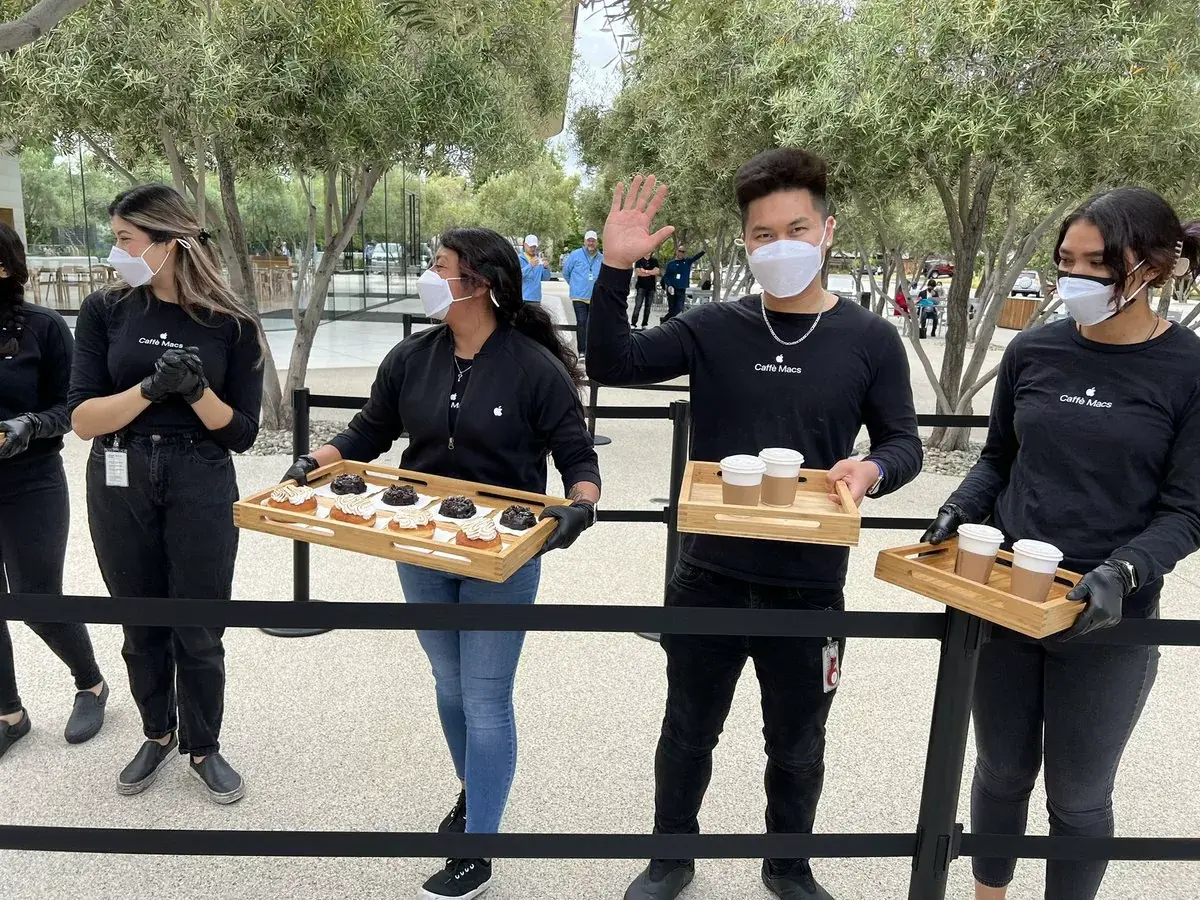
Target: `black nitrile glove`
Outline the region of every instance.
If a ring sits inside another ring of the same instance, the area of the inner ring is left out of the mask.
[[[1068,640],[1093,631],[1113,626],[1122,620],[1123,600],[1133,591],[1132,577],[1123,563],[1109,560],[1084,575],[1083,579],[1065,596],[1068,600],[1083,601],[1087,604],[1071,628],[1058,637],[1062,640]]]
[[[179,393],[190,406],[198,401],[208,386],[204,373],[202,360],[198,357],[198,348],[189,347],[181,349],[171,349],[165,352],[156,363],[156,372],[164,384],[170,387],[172,393]]]
[[[595,507],[591,502],[579,501],[569,506],[551,506],[543,510],[538,519],[553,518],[557,520],[556,528],[550,535],[541,552],[544,553],[552,550],[569,548],[587,528],[594,523],[596,515]]]
[[[946,503],[939,511],[936,519],[927,529],[922,538],[922,542],[934,545],[939,544],[956,534],[960,525],[966,523],[967,518],[964,512],[954,504]]]
[[[0,444],[0,459],[12,458],[26,451],[30,443],[37,435],[38,419],[31,414],[27,414],[0,422],[0,431],[4,436],[4,440]]]
[[[299,457],[286,472],[281,480],[281,484],[293,480],[299,487],[308,484],[308,475],[321,466],[312,456],[305,455]]]

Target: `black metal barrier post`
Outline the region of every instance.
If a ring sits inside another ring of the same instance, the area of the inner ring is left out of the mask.
[[[948,607],[946,633],[942,641],[917,828],[917,844],[908,896],[909,900],[945,900],[949,863],[957,857],[962,827],[956,822],[979,652],[988,635],[989,623],[965,612]]]
[[[308,453],[310,449],[310,393],[308,388],[303,387],[294,390],[292,396],[293,440],[293,459]],[[311,602],[310,589],[310,544],[302,541],[293,541],[293,602]],[[260,631],[274,637],[289,638],[310,637],[328,633],[330,628],[261,628]]]
[[[612,443],[612,438],[596,433],[596,426],[599,385],[595,382],[589,380],[589,398],[587,406],[587,425],[589,433],[592,437],[594,446],[604,446]]]

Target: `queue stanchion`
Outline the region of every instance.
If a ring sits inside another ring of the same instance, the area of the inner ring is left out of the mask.
[[[689,401],[673,401],[668,409],[672,425],[671,465],[669,499],[665,512],[668,529],[664,586],[670,583],[679,557],[680,536],[677,528],[679,503],[684,475],[690,452],[691,411]],[[661,635],[649,632],[636,632],[640,637],[657,642],[661,640]]]
[[[310,390],[303,387],[294,390],[292,396],[293,440],[293,459],[310,452]],[[310,545],[302,541],[293,541],[293,602],[313,602],[310,593]],[[275,637],[294,638],[318,636],[333,630],[328,628],[261,628],[262,632]]]
[[[596,433],[596,428],[599,386],[596,382],[589,380],[589,398],[587,408],[587,425],[589,433],[592,437],[594,446],[604,446],[612,443],[611,438]]]
[[[963,829],[956,820],[968,737],[968,732],[980,650],[988,638],[990,623],[954,608],[947,608],[946,634],[942,641],[917,826],[917,849],[914,855],[908,900],[945,900],[949,864],[957,858]]]
[[[413,327],[412,320],[412,316],[407,313],[402,314],[403,336],[406,339],[412,335]]]

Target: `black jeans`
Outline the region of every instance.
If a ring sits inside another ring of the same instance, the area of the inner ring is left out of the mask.
[[[655,289],[653,286],[647,287],[642,287],[638,286],[636,290],[635,297],[635,303],[631,319],[631,325],[636,325],[639,313],[642,312],[642,328],[648,327],[652,307],[655,295]]]
[[[760,685],[767,761],[765,784],[767,798],[766,825],[768,832],[811,833],[824,776],[825,725],[836,691],[824,691],[823,651],[828,641],[822,638],[662,635],[662,645],[667,654],[668,703],[655,759],[655,833],[699,833],[698,814],[712,774],[712,755],[729,712],[738,680],[748,658],[753,660]],[[666,606],[801,609],[842,609],[842,589],[800,589],[753,584],[680,562],[666,591]],[[776,866],[789,866],[794,860],[772,860]],[[839,638],[839,659],[846,642]]]
[[[668,288],[668,309],[663,321],[669,320],[683,312],[686,300],[686,289],[682,288]]]
[[[936,311],[928,310],[923,310],[920,315],[920,327],[923,336],[927,326],[930,326],[929,333],[931,337],[936,337],[939,320],[939,315]]]
[[[1114,833],[1112,794],[1119,762],[1157,674],[1159,654],[1157,647],[1011,639],[1011,632],[1002,631],[981,650],[973,709],[977,755],[971,799],[972,831],[993,834],[1025,834],[1030,795],[1043,760],[1051,836],[1113,837]],[[1108,863],[1049,860],[1046,866],[1046,900],[1094,900]],[[1015,859],[974,858],[974,877],[986,886],[1001,887],[1012,881]]]
[[[0,474],[0,592],[61,595],[70,514],[68,491],[61,455],[55,454],[6,463]],[[69,668],[79,691],[91,688],[102,681],[86,626],[79,624],[26,623]],[[0,620],[0,716],[15,713],[23,708],[16,684],[12,643],[6,621]]]
[[[233,465],[227,450],[200,436],[129,436],[122,442],[128,451],[129,488],[107,487],[102,442],[95,441],[87,470],[87,497],[91,533],[105,584],[112,596],[163,598],[230,599],[238,536],[232,517],[232,503],[238,498]],[[132,693],[141,714],[146,738],[163,738],[178,728],[180,752],[202,755],[218,751],[225,687],[223,628],[135,626],[125,626],[124,654]]]
[[[576,335],[578,352],[582,355],[586,355],[587,345],[587,333],[590,314],[590,302],[578,300],[572,300],[573,308],[575,313],[577,328]]]

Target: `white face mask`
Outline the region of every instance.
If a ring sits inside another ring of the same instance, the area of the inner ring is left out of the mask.
[[[152,270],[144,258],[150,247],[137,257],[132,256],[122,248],[114,246],[110,252],[107,262],[114,268],[124,281],[132,287],[137,287],[147,284],[162,269],[166,261],[166,254],[158,270]]]
[[[1115,280],[1110,278],[1101,278],[1093,276],[1082,276],[1060,275],[1057,280],[1057,290],[1072,319],[1081,326],[1086,327],[1096,325],[1116,315],[1129,305],[1131,298],[1123,297],[1116,305],[1112,302],[1116,292]],[[1144,264],[1139,262],[1130,273],[1134,272]]]
[[[461,277],[445,279],[432,269],[427,269],[419,278],[417,282],[418,292],[427,316],[434,319],[443,320],[454,302],[470,299],[472,295],[467,297],[457,298],[453,296],[450,286],[450,281],[461,280]],[[498,308],[499,304],[492,295],[492,304]]]
[[[823,266],[825,231],[820,244],[816,245],[804,241],[788,240],[777,240],[756,249],[748,258],[749,266],[755,278],[768,294],[779,298],[796,296],[806,290],[817,276]]]

